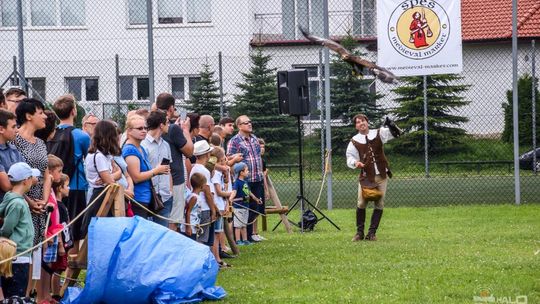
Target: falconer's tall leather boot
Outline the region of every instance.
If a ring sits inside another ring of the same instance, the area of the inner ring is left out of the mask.
[[[374,209],[371,219],[370,227],[369,228],[368,233],[365,239],[368,240],[375,241],[377,240],[376,233],[383,213],[383,209]]]
[[[353,238],[352,241],[354,242],[359,241],[364,239],[364,226],[366,214],[366,209],[357,208],[356,211],[356,220],[357,232]]]

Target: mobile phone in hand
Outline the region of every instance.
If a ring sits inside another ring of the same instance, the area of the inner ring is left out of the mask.
[[[170,164],[170,160],[166,158],[163,158],[161,162],[161,165],[168,165]]]

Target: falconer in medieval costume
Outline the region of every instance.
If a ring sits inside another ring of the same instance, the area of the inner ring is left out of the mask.
[[[388,167],[388,163],[384,151],[383,144],[392,139],[400,136],[402,131],[387,117],[384,126],[378,129],[369,129],[367,116],[363,114],[358,114],[353,118],[353,122],[358,133],[351,140],[346,151],[346,158],[348,167],[360,170],[357,207],[356,214],[356,221],[357,231],[352,240],[354,242],[366,239],[373,241],[377,239],[376,234],[383,212],[388,177],[391,177],[391,173]],[[364,226],[366,215],[366,209],[368,201],[374,201],[375,207],[372,215],[369,229],[367,235],[364,235]]]

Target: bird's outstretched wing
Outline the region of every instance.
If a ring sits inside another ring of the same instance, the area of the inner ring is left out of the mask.
[[[344,60],[351,64],[357,64],[367,69],[374,75],[382,81],[386,83],[392,83],[399,79],[394,74],[385,68],[381,67],[374,63],[357,56],[351,56]]]
[[[336,52],[340,55],[342,59],[348,63],[361,69],[365,68],[382,81],[387,83],[391,83],[398,79],[393,73],[384,68],[379,66],[372,62],[355,55],[353,55],[344,47],[340,44],[332,40],[319,37],[312,35],[300,26],[299,25],[299,29],[306,38],[311,41],[322,45]]]
[[[350,56],[351,56],[350,52],[344,47],[340,44],[332,40],[323,38],[316,36],[312,35],[300,26],[299,25],[299,29],[306,39],[307,39],[315,43],[320,44],[338,53],[344,60]]]

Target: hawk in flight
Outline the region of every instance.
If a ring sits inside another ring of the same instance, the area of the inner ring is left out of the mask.
[[[342,59],[353,67],[353,75],[359,77],[363,77],[362,69],[366,69],[372,74],[382,81],[386,83],[392,83],[398,79],[393,73],[384,68],[379,66],[372,62],[366,60],[358,56],[352,54],[344,47],[338,43],[329,39],[325,39],[320,37],[314,36],[309,33],[301,27],[299,25],[299,28],[302,33],[308,40],[313,42],[324,46],[338,53]]]

